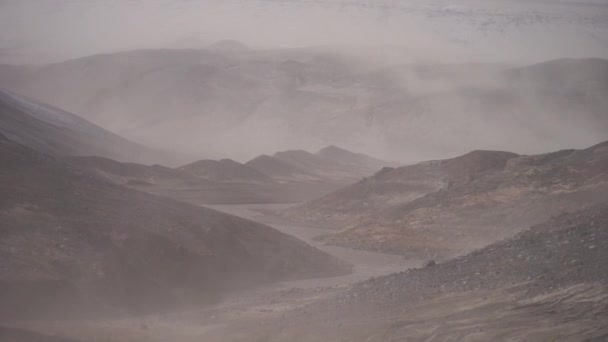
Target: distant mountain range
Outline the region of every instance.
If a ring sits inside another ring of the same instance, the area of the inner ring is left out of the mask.
[[[299,202],[319,197],[373,173],[386,165],[393,165],[362,154],[355,153],[332,146],[313,154],[305,151],[292,151],[278,152],[273,156],[262,155],[244,164],[228,159],[218,160],[201,160],[174,169],[158,165],[148,165],[118,162],[110,159],[98,157],[73,157],[69,159],[70,163],[86,169],[114,183],[127,186],[139,190],[198,204],[254,203]]]
[[[564,59],[526,66],[513,66],[497,64],[412,64],[382,67],[359,62],[347,54],[328,49],[287,49],[281,50],[227,49],[211,48],[196,50],[141,50],[92,56],[44,66],[0,66],[0,86],[80,115],[94,123],[144,145],[186,154],[189,161],[197,158],[246,160],[279,148],[302,148],[310,150],[333,144],[373,154],[386,159],[408,162],[441,158],[464,153],[482,146],[495,150],[509,150],[531,154],[559,148],[580,148],[608,138],[607,104],[604,94],[608,92],[608,61],[601,59]]]
[[[293,151],[279,152],[269,158],[287,168],[289,172],[282,174],[273,169],[271,164],[260,162],[264,157],[256,158],[245,165],[229,159],[215,160],[201,160],[176,168],[159,165],[159,161],[174,161],[180,158],[146,148],[99,127],[77,116],[38,102],[5,92],[0,92],[0,132],[10,139],[41,152],[67,161],[113,183],[198,204],[208,203],[245,203],[298,202],[315,198],[374,173],[385,165],[393,165],[368,156],[347,151],[334,146],[327,147],[316,154],[303,151]]]
[[[498,0],[494,1],[462,0],[455,1],[439,0],[430,2],[422,0],[324,0],[320,1],[300,0],[281,1],[271,0],[227,0],[181,1],[151,0],[144,2],[125,2],[120,0],[56,1],[57,7],[40,6],[36,0],[7,1],[0,2],[0,19],[9,27],[16,27],[21,24],[16,18],[24,12],[35,22],[49,21],[57,24],[50,30],[44,25],[30,27],[26,30],[6,30],[0,49],[0,63],[25,63],[63,60],[80,56],[152,46],[193,48],[207,46],[214,41],[228,37],[246,42],[251,45],[301,47],[337,44],[365,46],[370,54],[386,58],[391,46],[402,46],[402,52],[392,59],[414,58],[425,60],[432,58],[452,59],[464,55],[470,58],[501,60],[517,58],[524,60],[542,60],[556,56],[571,57],[597,56],[607,58],[604,38],[608,33],[605,1],[599,0]],[[136,25],[148,33],[131,37],[123,34],[131,25]],[[323,34],[311,28],[309,23],[316,20],[326,22]],[[102,32],[98,30],[99,20],[112,17],[113,23]],[[78,32],[69,29],[77,24],[79,28]],[[373,44],[383,45],[375,51]],[[235,22],[249,24],[235,26]],[[122,34],[122,39],[112,39]],[[249,27],[257,27],[252,33]]]

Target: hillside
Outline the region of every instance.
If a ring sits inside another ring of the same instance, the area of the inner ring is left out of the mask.
[[[0,86],[78,114],[103,127],[146,145],[187,154],[190,160],[203,156],[209,159],[229,158],[245,160],[277,148],[311,148],[333,144],[372,153],[382,152],[381,158],[408,162],[443,158],[464,153],[481,146],[494,150],[513,150],[532,155],[551,149],[589,146],[593,142],[607,139],[608,120],[604,114],[608,105],[603,95],[607,92],[608,61],[601,59],[563,59],[522,66],[476,63],[411,63],[396,66],[370,63],[331,49],[280,49],[272,50],[207,48],[196,50],[141,50],[97,55],[36,67],[0,67]]]
[[[351,168],[351,172],[356,172],[365,175],[370,175],[376,172],[386,166],[391,166],[395,163],[380,160],[362,153],[357,153],[338,147],[334,145],[330,145],[318,151],[316,155],[326,160],[331,160],[341,165],[345,168]]]
[[[608,257],[608,204],[603,203],[580,211],[558,215],[543,223],[532,227],[507,240],[498,242],[467,255],[435,265],[368,280],[355,285],[350,290],[267,323],[256,336],[270,336],[269,341],[296,340],[310,341],[333,340],[364,341],[372,342],[381,341],[473,340],[477,341],[504,340],[574,340],[601,341],[608,335],[607,318],[608,273],[602,262]]]
[[[583,150],[566,150],[541,155],[523,156],[505,152],[477,151],[452,159],[428,162],[392,169],[384,169],[372,177],[316,200],[288,210],[284,215],[295,220],[320,222],[341,230],[320,238],[329,243],[358,248],[439,258],[460,254],[512,235],[523,227],[537,223],[565,210],[575,210],[605,199],[608,192],[608,143],[602,143]]]
[[[153,194],[171,198],[197,205],[206,204],[236,204],[259,203],[293,203],[306,201],[324,195],[340,186],[321,183],[276,182],[263,175],[257,178],[267,180],[259,181],[249,178],[236,177],[243,168],[238,166],[238,172],[229,178],[223,177],[217,177],[213,180],[209,177],[200,175],[178,168],[174,169],[159,165],[150,165],[131,163],[124,163],[101,157],[73,157],[65,159],[69,164],[80,168],[84,172],[94,174],[113,183]],[[259,174],[256,170],[251,171],[245,166],[248,177],[252,174]]]
[[[249,161],[245,165],[249,166],[269,176],[277,181],[319,181],[318,176],[308,170],[301,169],[289,162],[273,156],[265,155],[261,155]]]
[[[37,152],[0,135],[0,223],[0,256],[3,266],[0,270],[0,317],[5,320],[59,315],[63,317],[159,311],[175,307],[208,303],[219,300],[229,291],[281,280],[349,273],[348,265],[294,238],[263,225],[214,211],[114,185],[82,168]]]
[[[508,160],[518,155],[512,153],[488,151],[474,151],[463,156],[451,159],[436,161],[432,161],[396,168],[386,167],[370,177],[351,185],[287,211],[286,215],[293,219],[318,223],[327,226],[336,224],[336,228],[343,227],[359,222],[379,210],[392,206],[407,203],[417,198],[453,185],[457,182],[467,181],[486,173],[502,169]]]
[[[0,90],[0,132],[12,139],[39,151],[56,156],[81,156],[96,155],[124,161],[158,161],[166,158],[167,156],[127,140],[87,121],[78,116],[50,106],[13,94]]]
[[[291,150],[276,152],[273,156],[261,155],[249,161],[245,164],[281,182],[327,183],[332,185],[347,184],[359,180],[364,177],[371,175],[385,166],[394,165],[394,163],[379,160],[361,153],[356,153],[330,145],[314,154],[303,150]]]

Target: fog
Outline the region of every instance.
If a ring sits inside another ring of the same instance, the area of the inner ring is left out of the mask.
[[[600,340],[608,335],[608,109],[608,1],[599,0],[0,0],[0,341],[226,342],[488,340]]]
[[[5,76],[1,86],[78,114],[133,141],[182,155],[182,160],[228,157],[243,161],[282,149],[319,149],[332,143],[393,160],[408,162],[452,156],[477,148],[511,150],[522,153],[540,153],[551,149],[582,147],[605,139],[606,120],[599,114],[606,106],[598,94],[606,84],[599,81],[579,97],[561,104],[554,86],[542,80],[510,79],[504,75],[509,69],[560,58],[608,57],[608,5],[595,1],[473,1],[450,2],[398,1],[162,1],[3,1],[0,5],[0,62],[15,64],[44,64],[99,54],[107,56],[76,62],[43,69],[42,76],[12,78]],[[238,51],[217,47],[210,54],[188,57],[186,51],[160,56],[153,51],[113,58],[110,54],[142,49],[207,49],[223,39],[239,43]],[[281,63],[290,61],[305,63],[287,70]],[[421,65],[426,71],[401,66]],[[524,125],[531,112],[540,113]],[[604,73],[603,65],[596,65],[598,74]],[[223,53],[225,59],[212,54]]]
[[[2,0],[0,44],[3,60],[13,62],[47,62],[106,52],[147,48],[185,47],[192,48],[201,47],[222,39],[235,39],[256,47],[302,47],[328,45],[379,47],[392,46],[409,57],[427,60],[436,58],[452,62],[462,58],[469,60],[536,61],[559,57],[607,57],[606,2],[595,0],[542,1],[487,1],[465,0],[456,3],[448,1],[403,1],[395,0],[373,1],[356,0],[346,1],[328,0],[324,1],[216,0],[87,1],[67,0]]]

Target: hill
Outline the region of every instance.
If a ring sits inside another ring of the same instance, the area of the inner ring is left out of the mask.
[[[343,230],[320,238],[329,243],[352,247],[438,258],[457,255],[513,235],[522,227],[541,222],[563,211],[575,210],[604,200],[608,192],[608,143],[602,143],[583,150],[566,150],[541,155],[523,156],[505,152],[477,151],[452,159],[429,162],[393,169],[384,169],[372,177],[319,199],[289,210],[285,215],[296,219],[320,221]]]
[[[177,169],[195,176],[214,181],[266,182],[272,182],[271,178],[255,169],[249,166],[237,162],[230,159],[223,159],[218,161],[214,160],[202,160],[188,164]]]
[[[178,168],[174,169],[159,165],[148,165],[132,163],[124,163],[101,157],[72,157],[65,159],[68,163],[82,169],[83,172],[94,174],[116,184],[126,186],[133,189],[179,200],[197,205],[206,204],[234,204],[257,203],[292,203],[305,201],[322,195],[338,187],[338,185],[329,186],[324,183],[313,184],[309,183],[287,182],[288,183],[276,182],[262,175],[263,181],[252,180],[251,174],[245,165],[244,169],[247,173],[248,178],[237,177],[238,173],[229,178],[219,177],[212,179]],[[238,172],[242,171],[243,167],[237,166]]]
[[[119,314],[123,312],[152,312],[180,306],[197,305],[215,301],[228,292],[280,280],[341,274],[349,271],[348,265],[296,239],[263,225],[207,209],[125,188],[114,184],[82,168],[40,153],[0,135],[0,223],[0,255],[3,266],[0,270],[0,318],[11,319],[55,316]]]
[[[124,161],[148,161],[156,159],[157,161],[167,157],[160,153],[136,144],[93,124],[78,116],[30,99],[4,91],[0,91],[0,132],[12,139],[39,151],[56,156],[81,156],[96,155]]]
[[[327,160],[331,160],[344,166],[344,168],[354,168],[353,172],[357,172],[366,175],[371,175],[386,166],[389,166],[395,164],[393,163],[377,159],[362,153],[357,153],[338,147],[334,145],[330,145],[318,151],[316,155],[321,157]]]
[[[273,156],[261,155],[251,160],[246,164],[268,175],[278,181],[338,184],[347,184],[372,174],[384,167],[393,163],[382,161],[360,153],[356,153],[330,145],[314,154],[303,150],[291,150],[276,152]]]
[[[414,63],[392,66],[353,62],[353,58],[329,49],[282,49],[272,50],[207,48],[196,50],[140,50],[91,56],[48,65],[29,67],[0,66],[0,86],[13,91],[81,115],[92,122],[132,140],[154,147],[187,154],[190,160],[203,156],[213,159],[223,158],[248,159],[273,149],[300,146],[305,149],[330,144],[349,147],[365,146],[365,151],[383,151],[382,158],[411,162],[459,155],[483,145],[492,150],[511,150],[533,155],[551,149],[589,146],[593,142],[607,139],[608,122],[604,114],[608,106],[603,96],[608,90],[605,80],[608,70],[608,61],[601,59],[563,59],[523,66],[478,63],[452,64]]]
[[[395,341],[452,340],[561,340],[566,339],[596,341],[604,339],[608,333],[605,323],[607,316],[608,273],[602,262],[608,255],[608,204],[605,202],[579,211],[558,215],[547,221],[529,228],[509,239],[495,243],[467,255],[435,265],[372,279],[357,284],[346,292],[294,312],[266,325],[258,336],[272,336],[269,341],[298,339],[304,340]]]
[[[283,160],[274,156],[265,155],[261,155],[245,163],[249,166],[265,174],[278,181],[319,181],[318,176],[307,170],[302,169],[291,163]]]

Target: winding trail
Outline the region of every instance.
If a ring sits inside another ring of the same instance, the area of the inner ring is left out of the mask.
[[[248,204],[246,205],[207,205],[206,207],[266,224],[282,232],[296,237],[330,254],[354,265],[354,270],[352,274],[345,276],[317,279],[302,280],[282,283],[284,287],[298,287],[302,288],[336,286],[345,285],[375,277],[403,271],[415,267],[422,266],[423,260],[407,260],[401,256],[358,250],[342,247],[325,245],[312,239],[316,236],[329,233],[327,229],[293,224],[279,221],[275,218],[263,214],[261,210],[278,210],[288,208],[292,204]]]

